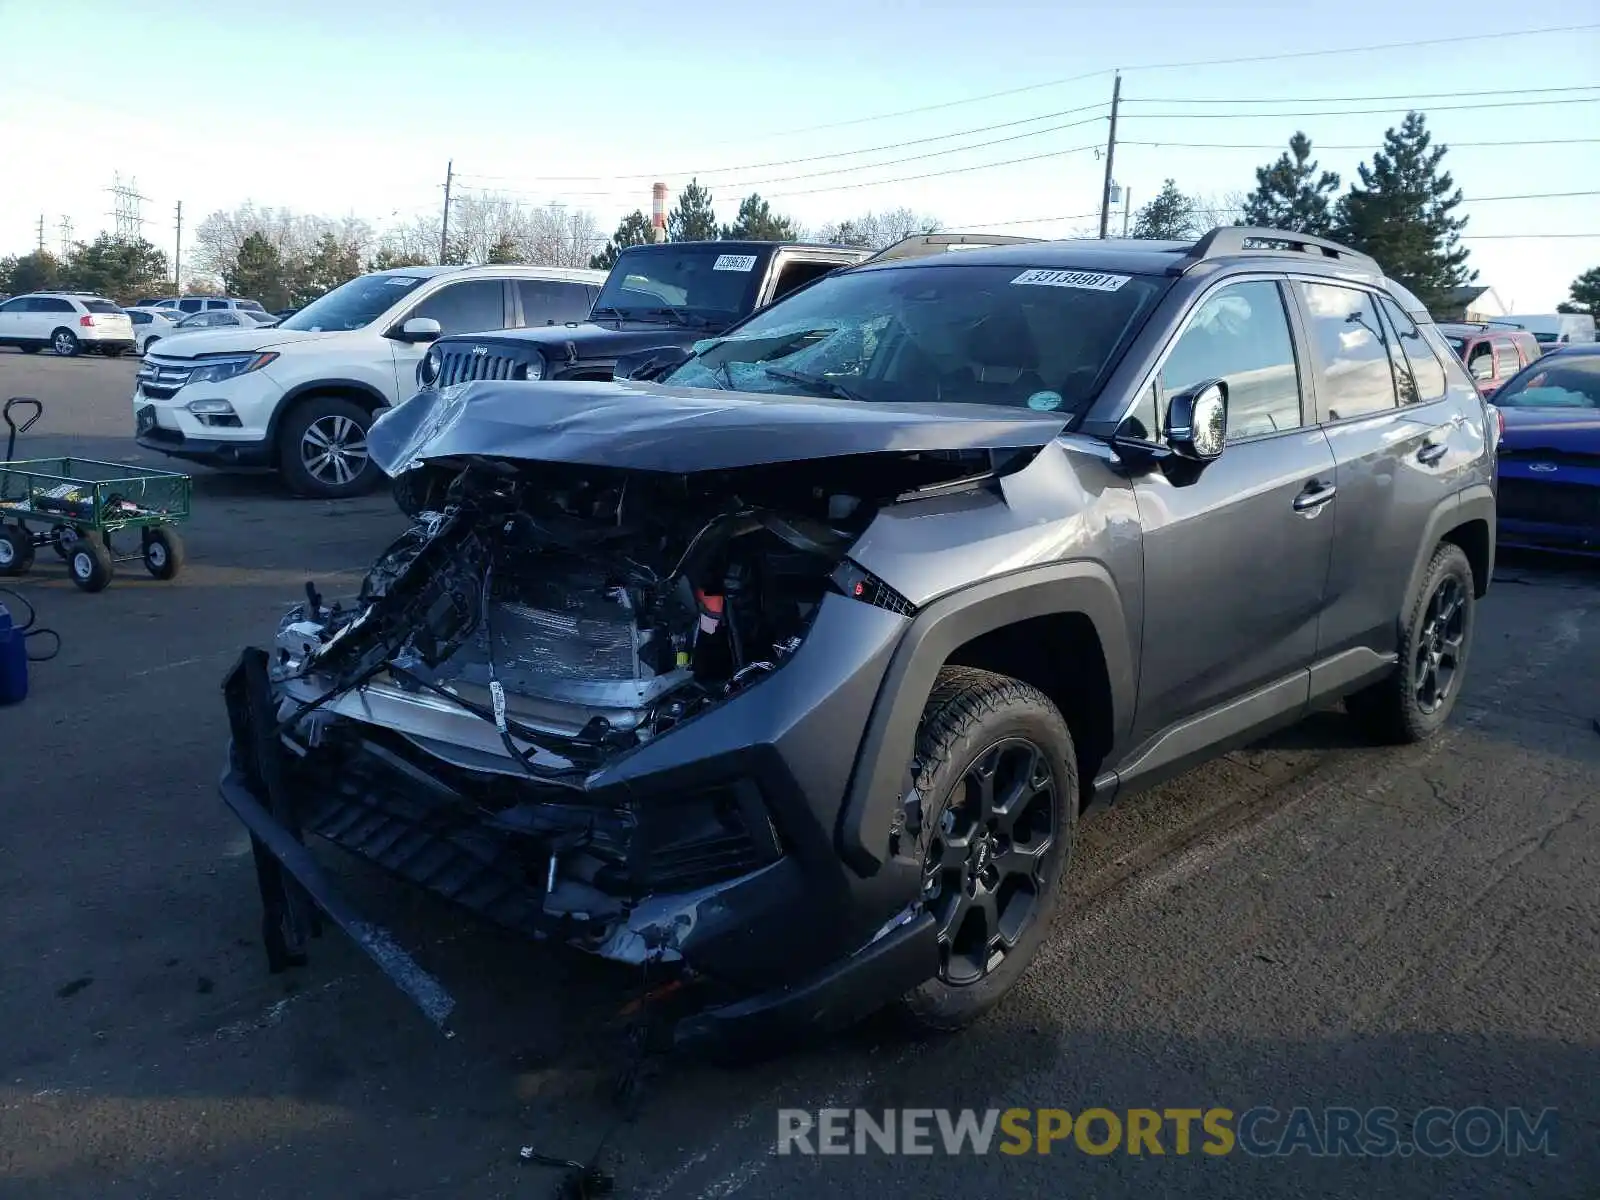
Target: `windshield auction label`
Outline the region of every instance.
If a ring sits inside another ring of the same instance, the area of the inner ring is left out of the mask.
[[[748,272],[754,268],[757,258],[753,255],[725,255],[718,256],[713,267],[713,271],[725,271]]]
[[[1053,286],[1100,291],[1116,291],[1129,281],[1131,276],[1091,272],[1066,270],[1032,269],[1022,273],[1012,281],[1013,285]]]

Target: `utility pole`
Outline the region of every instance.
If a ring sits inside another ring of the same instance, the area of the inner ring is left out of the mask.
[[[1131,187],[1124,190],[1124,208],[1123,237],[1127,239],[1129,231],[1129,218],[1131,207]]]
[[[176,204],[175,223],[176,232],[173,264],[174,276],[174,292],[181,295],[181,266],[182,224],[182,201],[178,200]]]
[[[41,213],[37,225],[37,251],[42,252],[46,251],[45,228],[45,215]]]
[[[1106,155],[1100,222],[1099,237],[1103,239],[1107,238],[1117,124],[1120,99],[1120,72],[1115,74],[1110,116],[1110,124]]]
[[[444,201],[441,228],[440,255],[439,261],[442,266],[447,262],[448,235],[451,194],[453,179],[453,159],[447,162],[447,174],[444,186]]]

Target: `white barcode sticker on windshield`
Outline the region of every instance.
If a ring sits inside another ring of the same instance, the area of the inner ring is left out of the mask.
[[[1129,281],[1130,276],[1095,272],[1068,270],[1032,269],[1022,273],[1011,282],[1016,285],[1052,286],[1101,291],[1116,291]]]
[[[718,256],[714,264],[713,271],[725,271],[748,272],[752,270],[756,263],[757,259],[755,255],[733,255],[726,254]]]

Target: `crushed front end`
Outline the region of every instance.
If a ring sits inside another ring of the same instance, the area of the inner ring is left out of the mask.
[[[441,498],[376,559],[355,598],[331,604],[313,592],[283,618],[272,651],[247,651],[225,685],[234,739],[222,795],[254,835],[270,959],[292,963],[317,920],[330,916],[438,1021],[448,1010],[438,987],[384,935],[347,910],[302,843],[310,832],[509,929],[631,964],[669,964],[693,980],[713,1011],[696,1036],[719,1037],[742,1022],[814,1026],[848,1022],[929,976],[937,954],[930,920],[916,920],[917,864],[899,859],[866,876],[846,865],[837,848],[841,809],[891,656],[915,614],[914,605],[849,555],[881,513],[993,481],[1001,462],[1028,458],[1054,428],[1025,420],[927,418],[926,449],[879,411],[792,405],[798,438],[729,426],[756,419],[729,400],[650,403],[610,390],[630,421],[603,422],[592,402],[565,418],[557,384],[483,397],[471,426],[446,436],[432,416],[404,431],[404,457],[431,438],[425,469],[442,479]],[[537,432],[511,454],[480,451],[471,440],[508,444],[493,416],[501,399],[549,409],[515,414]],[[987,440],[1032,445],[1021,454],[981,447]],[[821,456],[789,458],[808,437]],[[783,405],[759,404],[763,421]]]

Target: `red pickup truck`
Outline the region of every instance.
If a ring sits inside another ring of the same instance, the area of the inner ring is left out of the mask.
[[[1482,395],[1488,399],[1525,365],[1541,356],[1543,350],[1531,332],[1477,324],[1450,324],[1440,323],[1438,329],[1466,366]]]

